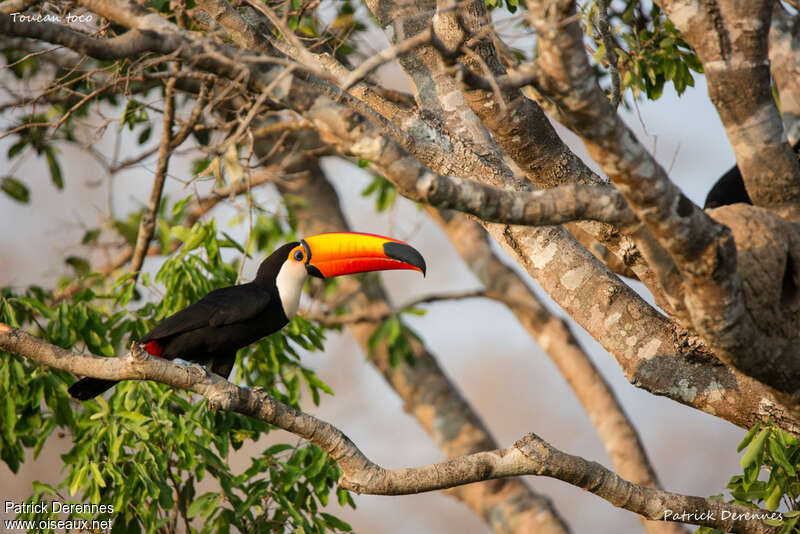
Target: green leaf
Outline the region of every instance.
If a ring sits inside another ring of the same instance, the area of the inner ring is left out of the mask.
[[[768,442],[768,449],[771,456],[775,463],[776,463],[782,467],[788,476],[792,477],[796,477],[796,472],[793,466],[791,465],[786,456],[783,448],[776,440],[771,438]]]
[[[83,245],[87,245],[94,242],[99,236],[102,230],[98,229],[91,229],[87,230],[82,238],[81,243]]]
[[[69,492],[70,496],[75,495],[82,485],[85,480],[88,473],[89,467],[88,465],[85,465],[79,469],[75,475],[69,487]]]
[[[183,253],[188,252],[197,248],[206,240],[210,238],[214,239],[214,236],[210,234],[202,224],[197,223],[190,229],[183,226],[173,226],[171,229],[172,234],[176,236],[180,240],[184,242],[182,250]]]
[[[277,444],[270,447],[264,451],[263,456],[271,457],[281,452],[295,448],[293,445],[285,444]]]
[[[120,121],[119,131],[120,131],[127,125],[130,130],[133,130],[136,124],[147,120],[147,114],[142,103],[141,103],[135,99],[130,99],[127,103]]]
[[[20,141],[19,141],[10,147],[7,153],[7,158],[10,160],[20,154],[28,144],[28,139],[24,138]]]
[[[45,151],[45,154],[52,182],[59,190],[63,190],[64,184],[60,166],[55,155],[55,148],[48,146]]]
[[[106,487],[106,484],[96,462],[90,462],[90,468],[93,474],[95,480],[100,487]]]
[[[751,441],[761,427],[761,423],[757,422],[747,433],[743,439],[737,447],[737,452],[741,452]]]
[[[26,204],[29,203],[30,197],[30,192],[27,186],[18,180],[10,176],[4,176],[0,182],[0,189],[13,199],[18,202]]]
[[[766,440],[770,433],[769,429],[763,429],[753,441],[749,445],[747,450],[740,460],[740,464],[743,468],[747,468],[752,464],[757,461]]]
[[[35,493],[44,494],[57,495],[57,492],[55,488],[49,484],[38,481],[34,481],[32,484],[32,488]]]
[[[192,196],[188,196],[183,199],[175,203],[172,209],[172,217],[178,217],[182,212],[187,203],[192,199]]]
[[[185,243],[191,238],[192,233],[190,229],[184,226],[179,225],[171,227],[171,232],[176,238]]]
[[[328,526],[344,531],[350,531],[353,529],[349,524],[334,516],[324,512],[320,514],[327,524]]]
[[[795,527],[800,519],[796,518],[784,522],[782,527],[778,534],[788,534],[796,532]]]
[[[217,493],[206,493],[192,502],[187,511],[187,517],[191,519],[199,515],[202,517],[206,517],[211,514],[218,505],[220,501],[220,495]]]
[[[145,143],[149,140],[150,137],[152,132],[152,128],[148,125],[139,135],[137,139],[138,144],[141,145]]]
[[[66,264],[73,268],[77,276],[82,277],[88,275],[91,270],[90,263],[86,259],[75,256],[68,256],[65,260]]]
[[[191,171],[193,175],[198,175],[204,172],[208,168],[210,164],[210,160],[207,158],[200,158],[192,161]]]
[[[779,484],[776,483],[769,495],[765,500],[765,507],[767,510],[774,511],[778,507],[780,503],[780,499],[783,494],[783,492]]]

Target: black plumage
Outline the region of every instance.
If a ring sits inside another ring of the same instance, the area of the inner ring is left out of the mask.
[[[250,283],[218,289],[209,293],[196,302],[168,317],[158,324],[139,341],[149,353],[171,360],[178,358],[209,366],[214,373],[228,377],[235,362],[236,353],[239,349],[281,329],[289,322],[284,310],[276,285],[277,276],[290,251],[300,243],[294,242],[281,246],[262,263],[254,280]],[[98,395],[115,385],[116,381],[84,378],[69,388],[70,394],[81,401]]]
[[[140,346],[151,355],[171,360],[180,359],[208,366],[215,373],[228,378],[233,367],[238,350],[284,327],[297,312],[303,285],[309,276],[324,278],[371,271],[413,269],[425,275],[426,264],[421,254],[408,244],[391,238],[365,233],[336,232],[315,235],[281,246],[262,262],[253,281],[245,284],[218,289],[160,322],[139,341]],[[86,400],[103,393],[117,382],[85,377],[69,388],[70,394],[77,399]]]
[[[740,171],[736,164],[731,169],[724,174],[714,185],[707,195],[703,209],[716,208],[725,205],[740,203],[753,204],[748,194]]]

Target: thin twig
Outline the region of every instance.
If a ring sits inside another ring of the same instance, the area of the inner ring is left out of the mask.
[[[459,292],[430,294],[419,298],[380,314],[375,314],[373,310],[367,310],[363,312],[340,315],[336,315],[329,313],[314,313],[308,312],[302,314],[304,318],[318,322],[322,325],[332,327],[368,322],[381,322],[391,317],[412,309],[420,305],[438,302],[479,298],[486,298],[503,303],[510,307],[531,307],[528,303],[518,299],[513,299],[499,293],[479,289]]]
[[[174,93],[176,78],[168,79],[166,86],[165,104],[162,139],[159,150],[159,155],[153,185],[151,191],[148,208],[141,218],[136,244],[131,261],[131,271],[136,279],[143,263],[150,241],[154,233],[157,214],[167,173],[169,159],[173,151],[172,145],[172,131],[174,120],[174,110],[175,106]]]

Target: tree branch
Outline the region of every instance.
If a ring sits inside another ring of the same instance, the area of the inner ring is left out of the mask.
[[[401,193],[412,200],[418,200],[442,209],[451,209],[474,215],[487,222],[515,225],[546,226],[581,220],[592,220],[617,225],[622,232],[639,223],[621,195],[613,188],[597,185],[568,184],[546,190],[529,193],[508,191],[481,184],[474,181],[428,173],[417,178],[414,191],[404,187]]]
[[[609,64],[608,68],[611,79],[611,89],[610,102],[612,107],[616,109],[620,103],[621,95],[620,79],[618,67],[618,59],[615,48],[615,44],[608,17],[608,6],[605,0],[601,0],[598,5],[598,29],[606,51],[606,56]]]
[[[793,433],[800,433],[800,421],[795,403],[746,375],[721,365],[712,359],[691,340],[679,335],[663,316],[647,304],[626,285],[602,267],[597,269],[598,262],[589,252],[569,240],[562,229],[554,227],[525,228],[486,224],[487,230],[570,315],[613,355],[628,379],[636,385],[728,420],[748,429],[757,421],[777,418],[782,421],[781,427]],[[335,146],[343,153],[367,160],[387,178],[397,184],[414,184],[418,177],[430,172],[394,142],[385,138],[370,123],[358,118],[349,110],[327,100],[320,99],[304,114],[320,131],[323,140]],[[693,354],[697,358],[651,358],[657,354]],[[575,283],[563,284],[563,273],[576,274]],[[689,385],[685,381],[687,376],[698,377],[698,383]],[[598,316],[615,317],[614,322],[596,321]],[[597,299],[597,287],[604,287],[603,293],[608,298]]]
[[[162,193],[167,174],[169,160],[173,150],[171,146],[175,107],[175,101],[174,94],[176,78],[168,79],[165,89],[165,104],[163,120],[163,130],[155,173],[147,210],[142,216],[137,236],[137,240],[131,261],[131,270],[135,280],[138,276],[155,229],[155,224]]]
[[[600,184],[605,182],[581,162],[560,139],[540,108],[515,88],[496,83],[503,80],[506,72],[499,60],[492,40],[487,37],[487,29],[492,27],[484,2],[469,1],[458,4],[458,11],[452,9],[455,4],[452,0],[440,0],[435,21],[438,32],[450,47],[467,40],[473,52],[462,55],[459,60],[465,71],[485,72],[487,77],[479,77],[487,83],[480,89],[464,86],[457,97],[463,97],[473,112],[490,131],[492,140],[498,143],[520,168],[531,182],[542,190],[567,183]],[[640,227],[630,238],[603,224],[583,222],[577,226],[621,257],[624,250],[634,250],[627,256],[631,268],[652,293],[660,307],[680,318],[683,313],[680,301],[670,298],[670,291],[663,287],[680,286],[678,278],[670,269],[654,272],[635,249],[640,246],[658,254],[660,247],[646,227]],[[519,243],[530,239],[509,235],[505,237],[512,247],[519,248]],[[524,185],[513,179],[502,184],[502,188],[524,189]],[[651,259],[657,258],[669,266],[668,256],[661,251],[661,255],[651,254]],[[451,102],[456,99],[451,92],[440,94],[440,100]],[[445,119],[451,121],[449,113]]]
[[[773,2],[772,20],[769,35],[769,51],[770,69],[778,89],[782,119],[790,143],[793,147],[800,139],[800,56],[797,52],[800,47],[800,31],[797,24],[797,15],[791,16],[779,2]]]
[[[5,0],[0,3],[0,13],[10,14],[12,13],[25,11],[29,7],[36,3],[39,0]]]
[[[0,348],[56,369],[107,380],[152,380],[199,394],[208,399],[212,408],[235,412],[272,424],[308,440],[326,451],[343,469],[340,487],[361,493],[388,495],[402,495],[438,490],[485,480],[529,474],[552,477],[582,488],[620,507],[654,520],[679,521],[722,529],[727,532],[754,534],[777,532],[778,528],[765,525],[760,518],[782,518],[781,514],[638,486],[626,481],[599,464],[557,450],[533,434],[528,434],[510,448],[477,453],[417,468],[387,470],[371,462],[346,435],[330,424],[278,402],[262,390],[237,387],[220,376],[151,356],[144,351],[135,349],[125,357],[109,358],[75,353],[47,343],[20,330],[0,323]]]

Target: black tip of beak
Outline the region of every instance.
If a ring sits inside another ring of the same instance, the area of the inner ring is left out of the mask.
[[[424,276],[426,273],[426,266],[425,261],[420,253],[415,249],[407,244],[394,242],[388,242],[383,244],[383,250],[387,257],[395,259],[416,267],[420,269]]]
[[[308,274],[315,277],[322,279],[326,278],[325,277],[317,267],[311,264],[306,264],[306,269]]]

